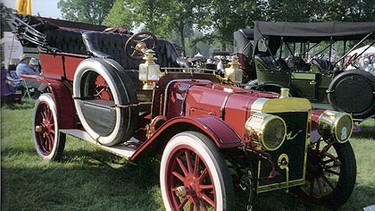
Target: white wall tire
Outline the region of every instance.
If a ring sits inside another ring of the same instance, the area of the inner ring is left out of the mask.
[[[192,205],[194,210],[205,210],[204,208],[220,211],[221,210],[233,210],[235,204],[233,186],[229,171],[220,153],[210,139],[200,133],[191,131],[177,134],[169,141],[164,150],[161,161],[160,180],[162,195],[163,200],[166,210],[189,210]]]
[[[129,76],[123,73],[123,69],[119,70],[102,59],[86,59],[79,64],[75,73],[73,81],[73,92],[75,100],[74,101],[78,116],[82,125],[89,135],[103,145],[110,146],[126,141],[131,138],[135,129],[138,113],[136,107],[122,108],[117,106],[112,109],[108,109],[108,113],[113,115],[104,115],[100,116],[100,113],[87,114],[85,108],[86,103],[89,102],[88,98],[92,97],[95,81],[95,77],[102,77],[107,85],[112,99],[106,99],[112,102],[113,105],[122,105],[139,103],[138,102],[135,89]]]
[[[41,95],[36,102],[34,110],[33,121],[33,125],[32,129],[34,142],[38,155],[45,159],[50,160],[58,160],[61,156],[63,152],[66,138],[65,134],[59,132],[59,125],[58,123],[56,106],[51,94],[47,93]]]

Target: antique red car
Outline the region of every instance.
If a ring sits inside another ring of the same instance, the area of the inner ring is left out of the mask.
[[[46,84],[51,92],[40,96],[35,105],[32,131],[37,152],[43,159],[56,160],[62,156],[67,134],[90,142],[117,155],[132,161],[161,154],[160,183],[163,200],[166,210],[234,210],[236,206],[234,186],[238,186],[248,193],[247,209],[252,209],[255,194],[281,189],[291,190],[307,200],[332,208],[338,208],[348,200],[354,188],[356,177],[356,160],[349,140],[353,126],[351,116],[345,113],[326,110],[312,110],[310,102],[306,99],[289,97],[287,88],[278,94],[245,89],[239,85],[242,77],[237,58],[233,57],[224,77],[217,76],[209,71],[189,68],[188,62],[180,58],[171,43],[157,38],[154,34],[147,32],[133,34],[125,30],[111,30],[105,33],[98,27],[85,28],[78,24],[38,17],[14,15],[11,22],[15,34],[26,45],[38,46],[43,76],[33,78]]]

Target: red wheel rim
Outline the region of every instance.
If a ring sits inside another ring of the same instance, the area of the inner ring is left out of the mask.
[[[342,164],[340,160],[337,155],[332,143],[329,143],[320,150],[320,142],[315,144],[315,148],[309,150],[309,157],[307,165],[307,178],[308,184],[304,192],[312,199],[318,199],[326,197],[335,190],[339,180],[341,172],[341,168]]]
[[[109,100],[113,100],[113,97],[109,87],[107,83],[101,75],[98,75],[95,82],[95,89],[94,98],[97,99]]]
[[[37,109],[35,119],[35,125],[37,128],[35,132],[36,141],[41,153],[46,156],[48,156],[53,150],[55,143],[56,132],[55,129],[55,121],[53,113],[49,106],[47,102],[41,101]]]
[[[171,153],[168,159],[166,174],[166,186],[168,199],[174,210],[216,210],[216,203],[215,186],[213,183],[213,179],[212,174],[205,161],[196,151],[189,146],[184,145],[175,148]]]

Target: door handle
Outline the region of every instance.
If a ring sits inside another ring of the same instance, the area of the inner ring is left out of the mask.
[[[312,85],[315,85],[317,83],[315,82],[317,81],[314,80],[310,81],[311,86]]]

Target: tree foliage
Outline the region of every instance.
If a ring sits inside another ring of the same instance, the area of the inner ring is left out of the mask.
[[[204,14],[200,14],[204,17],[200,22],[198,19],[197,25],[202,29],[207,30],[203,39],[211,43],[214,41],[220,41],[222,45],[222,50],[226,50],[226,46],[232,43],[233,36],[233,32],[241,28],[252,26],[252,21],[260,18],[261,12],[258,7],[259,1],[257,0],[252,0],[248,1],[242,0],[229,0],[225,1],[219,0],[210,0],[208,4],[208,8],[204,9]]]
[[[373,0],[307,0],[303,1],[299,0],[60,0],[59,5],[65,19],[75,21],[79,21],[96,24],[100,24],[104,23],[109,26],[115,27],[134,28],[142,25],[146,31],[150,31],[156,34],[160,37],[176,40],[182,47],[195,48],[197,43],[202,42],[213,44],[220,42],[222,50],[227,50],[227,46],[231,45],[233,38],[233,32],[241,28],[252,27],[255,20],[272,21],[296,21],[300,22],[323,21],[375,21],[375,8],[373,4]],[[191,44],[186,46],[186,40]]]
[[[8,18],[9,20],[9,15],[13,12],[15,11],[7,7],[1,2],[0,5],[1,18],[0,22],[1,22],[0,30],[1,32],[6,31],[10,31],[10,27],[7,22]],[[1,34],[1,39],[4,36],[2,32]]]
[[[359,21],[375,21],[375,8],[373,0],[326,0],[325,2],[326,6],[321,8],[321,11],[323,14],[322,20],[339,21],[352,21],[350,22]]]
[[[83,22],[93,24],[102,25],[105,17],[113,6],[114,0],[60,0],[58,3],[58,7],[60,10],[64,19],[71,21]]]
[[[122,19],[130,21],[134,25],[144,25],[145,30],[151,31],[160,36],[168,38],[171,38],[173,33],[179,37],[179,44],[185,49],[185,36],[192,28],[194,23],[198,21],[202,14],[201,9],[203,8],[207,8],[207,1],[203,0],[117,0],[109,14],[105,20],[110,26],[114,26],[118,25],[117,21]]]
[[[133,11],[130,10],[130,5],[128,2],[121,0],[116,0],[113,6],[110,10],[108,14],[105,18],[103,23],[108,26],[115,27],[120,27],[128,29],[130,29],[134,27],[134,16]]]

